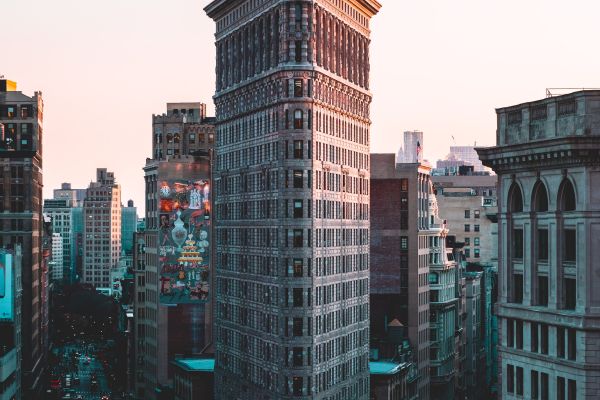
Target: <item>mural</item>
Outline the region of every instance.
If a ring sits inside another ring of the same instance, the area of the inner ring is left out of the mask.
[[[196,181],[178,180],[159,180],[160,213],[159,241],[159,262],[161,266],[160,279],[160,301],[164,304],[199,303],[208,301],[209,288],[210,226],[210,180],[201,179]]]

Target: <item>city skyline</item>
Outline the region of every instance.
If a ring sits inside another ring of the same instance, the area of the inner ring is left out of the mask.
[[[189,0],[170,1],[164,8],[158,1],[144,2],[144,8],[138,0],[122,3],[115,0],[84,5],[70,0],[60,0],[52,3],[37,1],[29,3],[10,1],[2,5],[8,15],[27,16],[29,29],[23,32],[17,24],[24,18],[11,18],[6,21],[6,31],[20,31],[19,40],[7,41],[7,53],[15,55],[2,62],[0,74],[17,82],[24,94],[42,90],[47,107],[45,115],[46,145],[44,198],[50,198],[52,189],[59,188],[62,181],[70,181],[74,187],[86,187],[98,166],[115,171],[123,188],[123,202],[130,198],[143,208],[143,181],[139,175],[151,145],[143,137],[152,124],[149,115],[161,113],[165,101],[207,102],[209,116],[215,115],[212,99],[215,87],[213,25],[201,10],[209,1]],[[494,145],[496,117],[493,112],[496,106],[542,98],[546,87],[599,87],[600,83],[593,73],[596,62],[584,53],[586,43],[575,38],[594,34],[593,11],[580,16],[579,8],[562,6],[559,1],[522,3],[513,0],[496,7],[467,0],[448,4],[438,1],[429,4],[383,1],[382,11],[371,23],[373,43],[371,57],[373,103],[371,117],[373,121],[372,152],[398,150],[403,131],[416,129],[424,131],[424,155],[432,162],[446,155],[450,145]],[[546,30],[546,26],[560,21],[577,24],[577,29]],[[536,31],[544,32],[544,41],[521,40]],[[65,166],[68,162],[79,166],[65,177]],[[164,50],[182,57],[163,58]],[[104,140],[79,140],[82,134]],[[27,55],[35,54],[45,68]],[[547,58],[560,49],[561,57]],[[571,64],[572,59],[582,60],[576,65]],[[136,96],[118,96],[127,92]],[[509,23],[511,31],[502,30]]]

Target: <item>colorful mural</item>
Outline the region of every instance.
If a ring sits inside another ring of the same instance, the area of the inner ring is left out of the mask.
[[[209,268],[210,246],[210,180],[201,179],[196,181],[178,180],[164,180],[159,182],[160,210],[159,247],[159,261],[161,266],[160,281],[160,301],[164,304],[199,303],[208,301],[210,272]]]

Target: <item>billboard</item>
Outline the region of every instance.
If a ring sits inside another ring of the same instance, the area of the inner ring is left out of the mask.
[[[13,321],[14,317],[14,302],[13,279],[13,268],[12,255],[7,253],[0,253],[0,321]]]
[[[172,179],[170,174],[161,174],[159,171],[158,190],[160,200],[159,231],[160,301],[164,304],[178,304],[203,303],[208,301],[210,276],[210,252],[211,230],[210,201],[211,195],[210,180],[200,177],[196,179]]]

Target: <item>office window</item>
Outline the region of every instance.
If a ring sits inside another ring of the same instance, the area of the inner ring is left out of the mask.
[[[303,127],[303,111],[299,109],[296,109],[294,112],[294,129],[302,129]]]
[[[548,355],[549,329],[547,324],[540,324],[540,341],[541,353],[544,354]]]
[[[299,317],[301,318],[294,318],[293,321],[293,335],[296,336],[303,336],[303,318]]]
[[[543,306],[547,306],[548,304],[548,278],[545,276],[538,276],[538,289],[537,293],[538,297],[537,305]]]
[[[523,257],[523,230],[521,229],[513,229],[512,252],[512,258],[517,259],[522,259]]]
[[[531,351],[535,353],[539,352],[538,333],[538,324],[532,322],[531,325],[530,335]]]
[[[564,229],[564,262],[576,262],[576,249],[577,245],[576,238],[576,229]]]
[[[479,246],[480,244],[480,239],[479,237],[475,237],[474,240],[474,244],[475,246]]]
[[[511,319],[507,319],[507,330],[506,334],[507,338],[507,347],[511,347],[510,348],[514,347],[514,320]]]
[[[301,79],[295,79],[294,82],[294,97],[303,97],[303,80]]]
[[[568,348],[568,359],[571,360],[576,360],[577,343],[576,338],[576,330],[574,329],[569,329],[567,330]]]
[[[301,288],[294,288],[293,291],[293,306],[296,307],[302,307],[303,305],[303,289]]]
[[[474,210],[474,218],[480,218],[480,210]]]
[[[303,159],[303,141],[301,140],[295,140],[293,144],[294,146],[294,158],[297,159]]]
[[[549,375],[546,373],[540,373],[541,381],[540,396],[540,400],[548,400],[549,398]]]
[[[303,170],[294,170],[293,173],[293,187],[296,188],[303,188]]]
[[[537,371],[531,370],[531,377],[530,381],[531,385],[531,391],[530,389],[531,395],[531,399],[534,400],[538,400],[539,398],[539,374]]]
[[[475,248],[474,251],[474,256],[475,258],[479,258],[480,256],[480,250],[479,248]]]
[[[563,327],[558,327],[556,328],[557,336],[557,357],[561,358],[565,358],[565,328]]]
[[[470,232],[470,226],[469,224],[465,224],[464,227],[464,231],[466,232]]]
[[[516,394],[522,396],[523,394],[523,379],[524,371],[522,367],[517,367],[516,370]]]
[[[302,277],[303,275],[303,259],[294,259],[293,262],[293,269],[294,277]]]
[[[464,214],[465,219],[469,219],[470,217],[470,210],[466,210],[465,209]]]
[[[474,232],[480,232],[480,225],[476,224],[474,226]]]
[[[548,261],[548,256],[549,252],[548,245],[548,229],[537,229],[537,257],[539,261],[546,262]]]
[[[468,237],[467,236],[464,240],[465,245],[468,245],[466,246],[470,245],[470,238]]]
[[[514,393],[514,368],[512,365],[508,364],[507,363],[506,372],[507,392],[510,393]]]
[[[293,232],[293,246],[297,248],[299,247],[303,247],[303,230],[301,229],[294,229]]]
[[[576,304],[576,280],[567,278],[564,281],[564,288],[565,298],[564,305],[565,309],[575,310]]]
[[[513,302],[516,303],[522,303],[523,301],[523,275],[521,274],[515,274],[517,273],[513,274]]]
[[[576,381],[574,380],[569,379],[568,382],[568,400],[575,400],[577,399],[576,386]]]
[[[294,218],[303,218],[303,200],[299,199],[295,200],[294,201],[294,207],[293,214]]]
[[[516,320],[515,326],[516,334],[516,348],[519,349],[523,349],[523,321],[521,320]]]
[[[561,377],[557,377],[557,400],[565,400],[565,378]]]
[[[302,367],[303,365],[303,349],[300,347],[294,347],[293,350],[293,366],[296,367]]]

